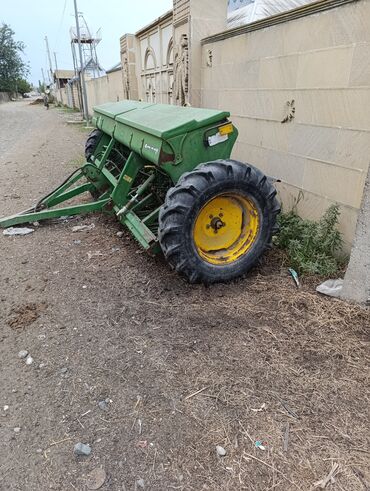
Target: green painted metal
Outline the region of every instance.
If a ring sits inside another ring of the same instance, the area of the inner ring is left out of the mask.
[[[97,211],[115,214],[120,222],[128,229],[145,249],[155,253],[159,251],[157,233],[159,212],[168,189],[176,183],[183,173],[190,171],[201,163],[213,160],[229,158],[238,134],[237,128],[229,125],[229,112],[214,110],[130,101],[114,102],[94,108],[93,124],[103,132],[89,161],[76,171],[60,186],[40,200],[33,209],[0,220],[0,227],[4,227],[68,215],[82,214]],[[88,192],[99,197],[89,203],[60,206],[70,200]]]
[[[40,211],[26,211],[0,220],[0,225],[3,229],[11,226],[38,221],[66,216],[70,216],[84,214],[103,210],[105,205],[110,201],[109,197],[102,200],[93,202],[53,209],[47,209]]]

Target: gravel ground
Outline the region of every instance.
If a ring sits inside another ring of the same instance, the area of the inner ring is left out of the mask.
[[[321,297],[313,291],[318,279],[305,281],[299,291],[286,273],[287,261],[278,251],[272,251],[260,268],[241,281],[209,287],[188,285],[167,267],[161,258],[150,259],[127,234],[118,239],[119,226],[113,219],[95,215],[39,226],[32,235],[12,238],[0,235],[0,371],[0,489],[29,491],[58,490],[222,490],[309,490],[325,486],[325,478],[333,471],[333,481],[328,477],[327,490],[369,490],[369,428],[368,351],[370,311],[340,301]],[[0,105],[0,216],[27,208],[66,176],[80,163],[86,133],[77,127],[66,125],[67,113],[59,109],[49,109],[23,102]],[[75,456],[74,445],[80,442],[91,446],[90,456]],[[94,229],[72,234],[72,225],[94,223]],[[27,350],[34,361],[29,365],[18,354],[20,350]]]

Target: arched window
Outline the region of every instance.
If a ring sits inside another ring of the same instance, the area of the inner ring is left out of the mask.
[[[167,59],[166,57],[168,67],[173,65],[174,60],[173,51],[173,38],[171,38],[168,45],[167,52]]]
[[[146,101],[149,102],[154,103],[156,100],[155,79],[150,76],[149,75],[146,79]]]
[[[144,70],[147,71],[154,70],[156,66],[156,61],[154,53],[152,49],[151,48],[147,48],[145,55],[144,62]]]

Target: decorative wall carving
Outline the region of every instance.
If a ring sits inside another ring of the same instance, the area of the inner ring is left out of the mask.
[[[122,66],[123,84],[125,98],[128,99],[130,98],[130,89],[129,72],[128,57],[127,52],[123,52],[121,58],[122,62]]]
[[[188,104],[188,91],[189,69],[189,64],[188,47],[189,49],[188,37],[186,34],[182,34],[179,42],[175,49],[174,62],[174,87],[173,94],[175,103],[182,106]]]
[[[296,108],[295,107],[295,100],[288,100],[286,104],[286,115],[282,121],[280,122],[282,123],[286,123],[291,121],[294,119],[295,115]]]

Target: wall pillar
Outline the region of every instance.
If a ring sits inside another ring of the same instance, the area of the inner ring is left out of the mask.
[[[173,6],[174,72],[173,103],[180,105],[184,105],[189,104],[193,106],[200,106],[201,102],[201,61],[202,55],[201,44],[201,40],[206,37],[225,30],[227,26],[227,0],[174,0]]]
[[[369,165],[368,173],[363,196],[362,205],[359,214],[356,228],[355,237],[351,253],[350,261],[345,275],[342,293],[342,298],[360,303],[365,303],[369,304],[370,300],[370,167]]]
[[[137,75],[136,72],[135,36],[132,34],[126,34],[120,38],[120,51],[122,70],[122,79],[123,87],[124,99],[128,99],[137,100],[139,99]]]

